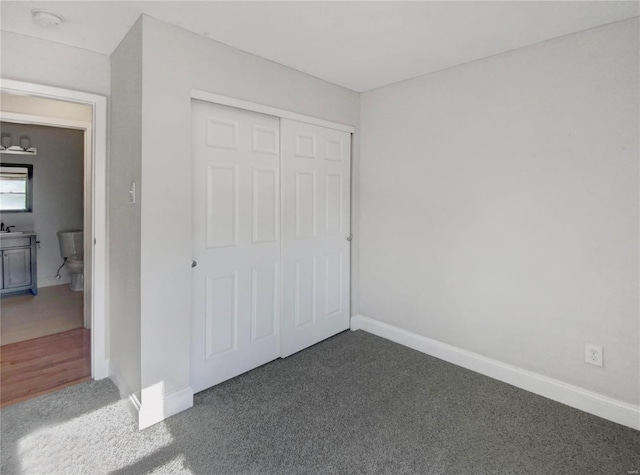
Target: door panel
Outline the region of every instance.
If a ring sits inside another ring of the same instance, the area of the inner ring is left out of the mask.
[[[308,239],[316,236],[316,187],[315,172],[304,173],[295,171],[295,192],[294,196],[295,202],[295,239]]]
[[[339,251],[325,256],[325,280],[326,290],[325,315],[329,316],[342,310],[342,301],[343,271],[342,252]]]
[[[236,348],[236,336],[238,297],[237,287],[238,279],[237,271],[229,275],[215,278],[207,277],[206,282],[205,311],[205,317],[206,359],[214,356]]]
[[[308,257],[310,258],[299,259],[295,261],[295,275],[294,280],[295,288],[294,292],[295,306],[295,327],[298,328],[311,323],[315,322],[316,312],[315,298],[316,296],[316,257]]]
[[[279,240],[279,221],[277,217],[279,213],[279,196],[280,192],[278,170],[270,169],[253,169],[253,222],[252,235],[253,243],[274,242]]]
[[[191,383],[194,391],[200,391],[279,357],[280,283],[280,191],[279,118],[198,101],[192,104],[193,188],[193,256],[198,265],[193,269]]]
[[[239,218],[237,181],[238,177],[238,169],[235,165],[226,167],[207,165],[207,175],[206,191],[207,195],[205,203],[206,211],[206,241],[208,249],[237,245],[238,223]]]
[[[279,299],[279,282],[280,278],[279,263],[274,263],[268,266],[265,266],[252,269],[252,297],[251,320],[252,324],[251,331],[251,339],[254,341],[275,336],[277,332],[278,305]]]
[[[281,327],[282,357],[287,356],[349,328],[349,280],[350,244],[347,239],[350,234],[350,134],[294,121],[281,119],[283,205],[283,256],[283,301]]]
[[[3,288],[13,288],[31,285],[31,252],[29,248],[21,248],[17,249],[8,249],[3,251],[3,257],[4,279]]]
[[[327,173],[325,176],[325,235],[343,235],[343,218],[342,214],[344,206],[344,201],[342,193],[343,187],[342,181],[344,176],[338,174]]]

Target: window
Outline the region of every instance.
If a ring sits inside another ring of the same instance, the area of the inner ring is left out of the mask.
[[[32,211],[32,185],[33,165],[28,165],[8,164],[2,163],[0,166],[0,211],[5,212],[28,212]]]

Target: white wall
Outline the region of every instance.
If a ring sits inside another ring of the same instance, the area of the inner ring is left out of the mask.
[[[0,31],[0,74],[2,78],[96,94],[107,96],[110,91],[110,60],[108,56],[81,49],[4,31]],[[108,348],[108,334],[104,333],[104,341],[93,339],[98,359],[94,359],[96,376],[101,377],[105,372],[102,349]],[[109,320],[109,311],[100,294],[91,295],[91,301],[85,302],[85,312],[90,303],[94,306],[95,315],[106,315],[106,320]],[[94,139],[99,140],[106,131],[94,131]],[[97,256],[105,250],[98,244],[96,254]],[[97,285],[101,285],[101,274],[95,276]],[[98,155],[100,154],[100,144],[96,143]],[[85,273],[88,269],[88,261],[85,261]],[[119,222],[109,223],[117,227]],[[88,217],[90,211],[86,209]],[[97,328],[101,327],[99,322]]]
[[[31,139],[32,145],[38,149],[38,156],[12,155],[2,154],[2,163],[33,164],[33,212],[2,213],[2,221],[7,225],[15,225],[17,230],[34,230],[41,245],[37,250],[38,287],[42,287],[69,283],[71,278],[64,267],[60,272],[62,277],[59,281],[55,279],[56,271],[63,261],[59,251],[57,231],[65,229],[83,229],[83,203],[84,131],[53,127],[1,122],[2,134],[10,133],[16,145],[20,136],[25,135]]]
[[[150,400],[145,393],[162,386],[164,395],[170,395],[188,388],[190,367],[191,272],[191,118],[190,93],[193,88],[268,105],[350,125],[358,125],[359,103],[358,94],[266,60],[256,57],[151,18],[143,17],[142,185],[141,274],[142,342],[142,407]]]
[[[140,391],[141,385],[140,271],[140,200],[133,204],[129,202],[130,184],[136,181],[140,195],[141,169],[142,97],[142,24],[139,20],[125,37],[111,56],[111,143],[109,169],[109,304],[110,363],[113,373],[122,393],[127,396]]]
[[[639,188],[638,184],[639,76],[638,19],[632,19],[543,43],[365,93],[361,103],[361,313],[407,330],[633,404],[639,404]],[[604,345],[605,368],[584,364],[584,342]]]
[[[1,31],[1,58],[0,69],[2,78],[10,79],[106,95],[110,92],[109,56],[44,40],[5,31]]]

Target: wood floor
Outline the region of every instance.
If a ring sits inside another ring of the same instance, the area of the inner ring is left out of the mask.
[[[70,290],[69,285],[58,285],[38,289],[38,295],[27,294],[4,296],[0,300],[0,344],[4,345],[58,333],[84,326],[83,315],[84,310],[83,303],[84,292],[75,292]]]
[[[90,331],[84,328],[80,328],[56,334],[21,342],[0,346],[0,407],[15,403],[91,379],[91,364]]]
[[[38,289],[38,295],[24,294],[3,297],[0,301],[0,372],[0,407],[15,403],[91,379],[91,364],[90,331],[83,328],[83,301],[84,293],[71,291],[68,285],[59,285]]]

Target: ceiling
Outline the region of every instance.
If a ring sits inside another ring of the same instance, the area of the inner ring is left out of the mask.
[[[571,33],[640,15],[640,3],[636,1],[557,2],[553,1],[507,1],[339,2],[230,2],[198,1],[194,2],[114,1],[99,2],[17,1],[1,1],[0,26],[2,30],[45,39],[110,55],[141,14],[145,14],[355,91],[361,92]],[[42,8],[64,15],[66,21],[58,27],[43,27],[32,22],[30,10]]]

